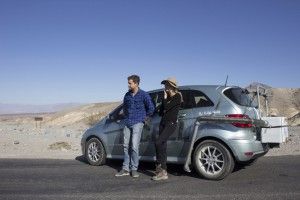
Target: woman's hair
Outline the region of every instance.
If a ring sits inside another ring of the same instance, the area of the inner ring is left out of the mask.
[[[183,97],[180,91],[176,88],[174,88],[174,92],[177,94],[178,93],[181,97],[181,104],[183,101]]]
[[[176,95],[178,93],[181,97],[181,104],[183,101],[183,97],[181,93],[178,89],[178,88],[175,87],[171,85],[167,82],[166,85],[168,85],[170,90],[173,90],[175,93]]]

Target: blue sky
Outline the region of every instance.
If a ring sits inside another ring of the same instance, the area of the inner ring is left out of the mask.
[[[160,88],[160,80],[170,76],[176,76],[180,84],[223,84],[228,74],[230,85],[246,86],[252,82],[261,82],[274,87],[300,88],[300,1],[294,0],[219,1],[209,0],[188,0],[184,1],[170,0],[109,0],[105,1],[77,0],[0,0],[0,103],[46,104],[68,102],[79,102],[83,103],[121,100],[127,89],[127,75],[136,74],[141,76],[141,88],[145,90]]]

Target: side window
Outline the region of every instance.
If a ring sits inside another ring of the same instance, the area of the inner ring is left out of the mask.
[[[199,107],[207,107],[214,106],[213,102],[202,92],[197,90],[183,90],[182,93],[184,102],[183,103],[183,109],[189,109]]]
[[[159,92],[151,93],[150,96],[151,97],[155,108],[155,112],[159,112],[160,107],[161,107],[163,96],[163,91],[161,91]]]

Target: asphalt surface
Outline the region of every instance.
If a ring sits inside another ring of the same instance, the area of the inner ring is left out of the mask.
[[[265,199],[300,199],[300,156],[285,156],[283,157],[263,157],[251,166],[244,167],[238,166],[232,174],[222,181],[210,181],[199,178],[196,173],[185,173],[182,169],[182,165],[169,165],[169,180],[160,182],[155,182],[151,180],[152,172],[155,166],[151,163],[141,163],[140,170],[140,176],[137,180],[130,177],[115,177],[114,175],[121,165],[121,161],[110,161],[107,165],[98,167],[91,166],[87,164],[80,158],[73,160],[42,160],[20,159],[0,159],[0,200],[9,199],[76,199]]]

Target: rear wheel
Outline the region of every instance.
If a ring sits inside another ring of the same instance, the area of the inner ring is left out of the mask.
[[[223,179],[232,172],[232,171],[234,167],[234,161],[232,156],[228,149],[222,144],[217,141],[213,140],[205,140],[199,144],[194,152],[193,159],[194,166],[198,174],[203,177],[207,179],[214,180],[219,180]]]
[[[95,165],[93,166],[101,165],[105,164],[106,160],[106,154],[104,148],[102,144],[99,140],[100,139],[95,138],[91,138],[87,143],[86,145],[85,156],[90,165]]]

